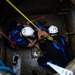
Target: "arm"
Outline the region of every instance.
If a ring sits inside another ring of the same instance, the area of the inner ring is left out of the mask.
[[[30,42],[29,45],[26,47],[33,47],[35,44],[37,40],[35,39],[36,40],[26,39]]]
[[[39,46],[39,44],[35,44],[35,47],[39,50],[41,50]]]
[[[38,41],[41,37],[42,36],[48,36],[48,33],[44,31],[42,31],[38,29]]]
[[[36,44],[36,40],[32,41],[32,40],[28,38],[26,39],[30,42],[28,46],[29,47],[33,47],[34,46],[38,49],[40,50],[39,44]]]

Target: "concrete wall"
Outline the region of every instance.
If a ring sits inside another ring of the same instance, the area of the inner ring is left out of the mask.
[[[71,12],[72,14],[72,22],[73,30],[74,34],[72,39],[73,43],[72,41],[73,48],[74,56],[75,58],[75,11],[72,10]]]
[[[73,52],[73,57],[75,57],[75,15],[75,11],[71,10],[73,11],[67,12],[69,13],[65,16],[66,20],[66,24],[67,32],[71,32],[74,33],[74,35],[70,35],[69,38],[69,42],[71,49],[72,54]]]

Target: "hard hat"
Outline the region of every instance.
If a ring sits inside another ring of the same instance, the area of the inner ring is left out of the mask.
[[[24,27],[21,31],[23,36],[28,37],[28,36],[32,36],[34,32],[34,31],[31,27],[27,26],[28,27]]]
[[[49,33],[58,33],[58,28],[56,26],[52,25],[48,28]]]

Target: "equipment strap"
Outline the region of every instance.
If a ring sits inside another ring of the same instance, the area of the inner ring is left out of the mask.
[[[52,43],[56,49],[61,50],[66,61],[68,61],[68,59],[64,49],[65,43],[63,39],[61,37],[61,42],[62,42],[61,46],[58,46],[56,43],[52,42]]]
[[[18,42],[22,41],[22,38],[17,39],[15,38],[15,34],[19,33],[18,32],[18,30],[14,30],[16,31],[13,31],[11,36],[12,38],[12,40],[16,41],[14,42]]]

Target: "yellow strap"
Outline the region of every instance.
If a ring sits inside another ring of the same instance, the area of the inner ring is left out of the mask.
[[[30,23],[37,29],[38,29],[42,32],[36,25],[23,14],[19,9],[8,0],[5,0],[18,12]],[[54,41],[56,40],[52,40],[54,39],[50,36],[46,36],[49,40]]]
[[[53,41],[54,42],[58,45],[60,45],[58,42],[51,37],[49,36],[44,36],[39,39],[41,40],[45,38],[47,38],[49,40]]]
[[[49,40],[53,40],[53,38],[49,36],[44,36],[39,39],[41,40],[45,38],[47,38]]]
[[[38,27],[30,20],[22,13],[19,9],[8,0],[5,0],[18,12],[29,22],[36,28],[38,29]]]

